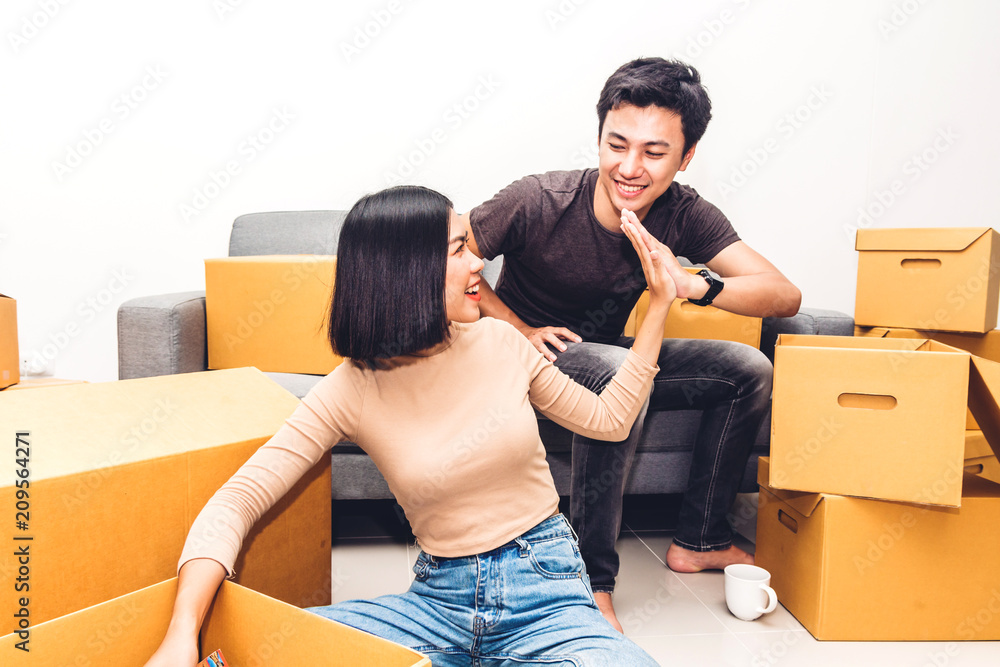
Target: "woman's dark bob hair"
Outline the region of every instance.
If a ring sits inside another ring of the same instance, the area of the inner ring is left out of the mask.
[[[376,361],[429,348],[446,339],[449,325],[444,300],[450,218],[453,203],[442,194],[421,186],[398,186],[362,197],[350,210],[342,226],[338,244],[334,287],[330,310],[329,333],[334,353],[373,366]]]

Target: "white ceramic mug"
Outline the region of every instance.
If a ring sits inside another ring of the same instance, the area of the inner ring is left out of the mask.
[[[778,602],[776,594],[770,586],[770,575],[768,571],[755,565],[743,564],[731,564],[724,569],[724,582],[726,603],[730,611],[737,617],[745,621],[753,621],[763,614],[774,611]]]

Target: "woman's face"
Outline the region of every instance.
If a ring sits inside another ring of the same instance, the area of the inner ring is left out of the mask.
[[[482,279],[479,273],[485,264],[469,250],[466,243],[467,232],[459,221],[456,212],[450,211],[450,227],[445,288],[446,313],[449,321],[469,323],[479,320],[479,284]]]

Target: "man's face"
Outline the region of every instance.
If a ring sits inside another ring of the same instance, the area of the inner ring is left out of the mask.
[[[694,154],[694,145],[684,154],[684,139],[680,116],[658,106],[638,107],[628,104],[623,104],[607,113],[603,127],[599,149],[599,175],[595,196],[595,213],[601,222],[617,227],[622,208],[633,210],[641,221],[655,200],[667,190],[677,172],[685,170]]]

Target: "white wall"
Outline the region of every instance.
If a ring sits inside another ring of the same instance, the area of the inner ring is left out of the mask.
[[[1000,102],[999,4],[990,0],[935,1],[901,0],[715,0],[710,2],[578,0],[477,3],[454,0],[370,0],[352,3],[258,0],[185,0],[152,4],[117,0],[7,0],[4,4],[0,120],[0,291],[18,298],[21,356],[46,361],[56,376],[98,381],[117,377],[115,310],[120,303],[135,296],[203,288],[203,258],[225,256],[231,222],[240,213],[269,210],[347,208],[359,195],[386,186],[391,173],[412,167],[407,179],[442,190],[464,211],[523,174],[596,164],[596,98],[605,79],[618,65],[638,56],[679,56],[698,66],[714,100],[714,118],[684,179],[724,209],[744,238],[802,287],[805,305],[853,312],[856,263],[852,233],[863,209],[862,226],[992,226],[1000,131],[990,118]]]

